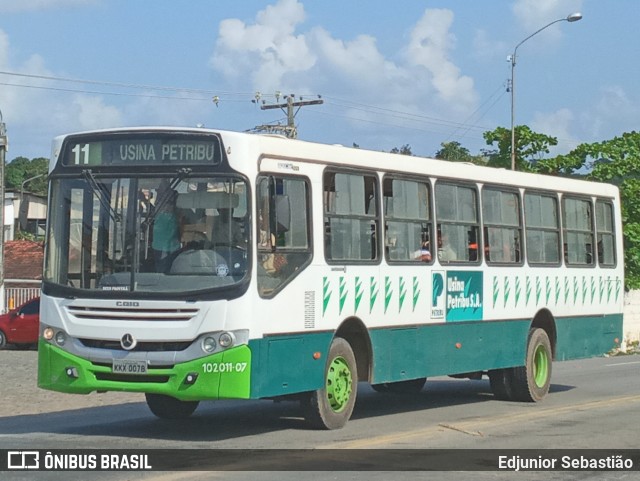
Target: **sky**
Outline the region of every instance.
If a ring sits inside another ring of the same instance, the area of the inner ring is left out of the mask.
[[[444,142],[457,141],[474,155],[487,148],[482,132],[511,125],[510,56],[520,42],[550,23],[579,11],[584,17],[578,22],[559,21],[519,44],[516,53],[514,103],[515,123],[559,139],[552,155],[567,153],[579,144],[603,141],[637,129],[640,112],[640,2],[636,0],[438,0],[315,0],[152,0],[0,0],[0,108],[10,144],[6,159],[49,157],[53,136],[98,128],[150,125],[197,126],[243,132],[265,123],[287,123],[282,110],[259,108],[284,102],[284,95],[294,95],[296,100],[323,100],[323,104],[301,107],[295,116],[299,139],[386,151],[409,144],[415,155],[434,156]]]

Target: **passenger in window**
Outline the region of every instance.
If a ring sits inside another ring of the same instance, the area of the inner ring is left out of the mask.
[[[439,261],[444,262],[448,262],[457,260],[457,254],[451,246],[448,239],[448,235],[439,230],[438,233],[438,257]]]
[[[430,249],[430,245],[429,241],[423,241],[421,247],[421,248],[414,253],[414,259],[419,260],[423,262],[430,262],[432,259],[432,257]]]
[[[156,272],[166,272],[171,265],[172,255],[181,248],[180,237],[180,222],[176,210],[176,205],[177,193],[164,184],[159,187],[158,203],[160,203],[154,220],[153,233],[152,248],[154,252],[155,268]]]

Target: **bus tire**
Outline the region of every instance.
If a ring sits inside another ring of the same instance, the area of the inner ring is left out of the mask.
[[[357,394],[357,387],[358,383],[355,356],[349,343],[344,338],[336,337],[331,344],[325,370],[324,387],[310,393],[303,401],[303,406],[306,421],[314,428],[331,430],[341,428],[347,423],[353,411]]]
[[[536,402],[540,401],[545,397],[549,390],[552,370],[552,352],[550,340],[545,330],[540,328],[536,328],[529,331],[525,365],[513,368],[512,384],[511,384],[515,400],[527,402]]]
[[[424,387],[427,377],[408,380],[376,384],[372,384],[372,388],[377,392],[384,393],[407,394],[415,394],[420,392]]]
[[[509,401],[513,400],[512,377],[512,368],[505,368],[503,369],[490,370],[488,373],[491,389],[496,399]]]
[[[182,401],[170,396],[150,393],[145,393],[146,401],[149,408],[153,414],[162,419],[185,419],[192,415],[199,403],[198,401]]]

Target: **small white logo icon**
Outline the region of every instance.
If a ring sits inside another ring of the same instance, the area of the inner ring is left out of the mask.
[[[39,469],[39,451],[8,451],[7,455],[8,466],[7,464],[8,469],[17,469],[22,470],[35,469]]]

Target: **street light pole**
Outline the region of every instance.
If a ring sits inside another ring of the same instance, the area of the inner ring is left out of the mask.
[[[5,238],[4,234],[5,212],[5,191],[4,187],[5,167],[5,162],[6,152],[8,149],[8,141],[6,131],[6,126],[3,120],[2,113],[0,110],[0,313],[5,313],[4,264],[4,250]]]
[[[515,131],[515,70],[517,49],[525,42],[542,31],[554,24],[562,21],[573,22],[582,19],[582,13],[573,13],[565,18],[558,19],[553,21],[539,29],[524,39],[516,45],[510,58],[511,64],[511,80],[510,84],[511,100],[511,170],[516,170],[516,154]]]

